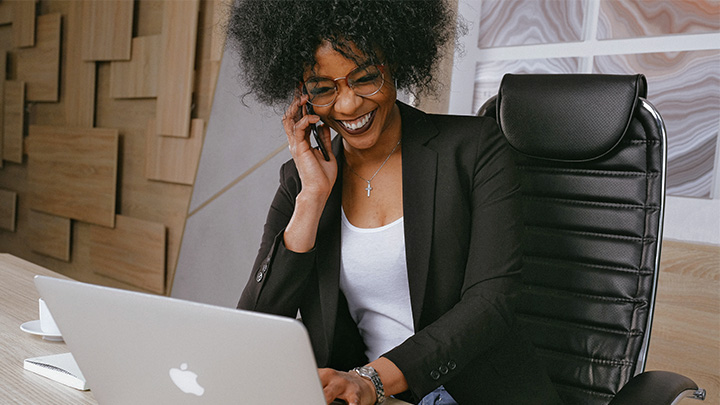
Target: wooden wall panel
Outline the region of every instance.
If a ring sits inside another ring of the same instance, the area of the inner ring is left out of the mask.
[[[4,167],[3,166],[3,146],[4,142],[3,138],[4,124],[4,89],[6,80],[7,62],[7,52],[3,51],[0,51],[0,168]],[[2,9],[0,6],[0,10]]]
[[[160,61],[160,51],[161,35],[155,35],[153,36],[139,37],[133,38],[132,45],[132,58],[128,61],[120,61],[112,62],[111,67],[111,83],[110,93],[113,98],[150,98],[157,97],[157,90],[158,72]]]
[[[115,214],[119,138],[118,131],[113,129],[52,127],[48,126],[30,126],[28,141],[28,177],[32,189],[30,202],[31,208],[43,212],[109,227],[114,226]]]
[[[5,82],[3,99],[4,109],[3,118],[2,159],[18,163],[23,163],[23,145],[24,123],[25,91],[25,82],[8,81]]]
[[[16,227],[17,207],[17,192],[0,189],[0,228],[9,231],[14,232]]]
[[[29,218],[30,233],[28,239],[28,245],[32,247],[33,252],[37,253],[67,262],[71,260],[71,233],[72,221],[68,218],[61,217],[32,210],[30,209]]]
[[[13,23],[13,3],[6,1],[0,1],[0,25],[5,25]]]
[[[82,4],[83,38],[82,36],[83,60],[90,61],[129,60],[131,55],[131,47],[133,20],[133,14],[134,0],[83,0]]]
[[[196,59],[203,62],[197,64],[196,77],[193,99],[193,117],[205,117],[210,116],[215,86],[220,69],[225,36],[223,30],[227,23],[228,14],[230,11],[228,2],[223,0],[213,0],[204,3],[205,9],[201,14],[198,29],[198,36],[206,39],[198,44]],[[211,10],[206,10],[210,6]]]
[[[146,175],[148,179],[191,185],[193,185],[201,151],[205,127],[203,119],[193,119],[189,138],[183,138],[160,136],[155,133],[155,120],[150,120],[148,126],[146,152]]]
[[[164,3],[163,24],[161,39],[161,53],[160,72],[158,84],[157,113],[157,134],[161,135],[185,137],[189,137],[196,44],[199,4],[199,0],[189,0],[185,1],[169,1]]]
[[[164,293],[165,285],[166,231],[164,224],[118,215],[116,219],[116,227],[112,229],[97,226],[93,226],[90,232],[90,252],[91,262],[96,272],[115,279],[132,284],[144,289],[161,294]]]
[[[226,39],[226,28],[228,19],[230,15],[230,2],[223,0],[212,0],[213,13],[212,24],[209,31],[211,38],[210,60],[216,62],[220,62],[224,51],[224,47]]]
[[[19,49],[14,46],[14,34],[12,25],[12,12],[3,11],[10,9],[14,0],[0,0],[0,52],[8,51],[7,79],[31,82],[17,75],[38,74],[33,69],[41,68],[47,70],[58,61],[59,67],[52,70],[55,78],[59,77],[59,97],[54,102],[36,102],[29,100],[25,104],[26,125],[80,128],[116,128],[120,134],[118,166],[122,168],[116,179],[116,199],[114,213],[164,224],[167,230],[166,284],[172,281],[192,190],[192,185],[150,180],[145,176],[147,121],[157,115],[157,100],[151,98],[131,99],[118,99],[110,96],[110,72],[112,63],[82,61],[82,12],[83,0],[43,0],[35,3],[40,22],[52,15],[61,15],[60,28],[60,57],[36,57],[31,64],[24,59],[44,48],[40,26],[36,32],[36,47]],[[35,214],[44,214],[31,209],[36,184],[31,182],[30,167],[33,163],[29,154],[21,164],[7,163],[0,171],[0,188],[17,191],[18,195],[17,232],[0,232],[0,249],[82,281],[135,290],[140,288],[94,272],[96,267],[91,264],[89,242],[91,229],[97,225],[54,215],[50,218],[63,222],[59,229],[71,229],[61,237],[54,235],[48,240],[39,240],[32,231]],[[219,65],[219,42],[213,40],[211,31],[203,27],[217,27],[216,4],[225,0],[199,1],[197,34],[187,47],[195,49],[194,70],[190,74],[194,84],[189,126],[192,118],[208,119]],[[160,36],[163,31],[163,17],[167,3],[183,3],[185,0],[134,0],[133,37]],[[59,242],[61,254],[49,253],[42,243]],[[32,136],[25,137],[27,153],[32,153]],[[70,247],[72,251],[69,263],[56,257],[67,257]],[[45,194],[51,194],[56,191],[49,187]],[[94,175],[89,169],[84,175]],[[210,55],[211,47],[215,53]]]
[[[57,13],[37,17],[36,31],[37,30],[35,47],[22,49],[17,51],[16,80],[26,82],[26,101],[43,101],[56,102],[59,98],[60,54],[61,44],[61,14]]]
[[[36,15],[36,0],[26,0],[24,1],[12,1],[13,26],[14,42],[15,47],[31,47],[35,45]]]
[[[63,45],[65,56],[65,64],[63,68],[64,78],[64,94],[65,126],[94,127],[96,78],[96,63],[82,60],[83,25],[82,17],[83,2],[73,1],[68,3],[68,8],[65,15],[65,21],[67,37]]]

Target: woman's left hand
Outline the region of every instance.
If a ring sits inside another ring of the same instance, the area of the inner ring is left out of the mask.
[[[326,401],[329,405],[334,399],[341,399],[346,401],[350,405],[370,405],[375,404],[377,399],[374,386],[370,380],[362,377],[353,371],[347,372],[343,372],[328,368],[318,369]]]

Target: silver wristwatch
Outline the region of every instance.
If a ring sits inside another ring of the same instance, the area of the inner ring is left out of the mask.
[[[369,379],[374,385],[377,397],[376,404],[382,404],[385,400],[384,388],[378,374],[374,368],[370,366],[365,366],[361,367],[357,367],[352,370],[362,377]]]

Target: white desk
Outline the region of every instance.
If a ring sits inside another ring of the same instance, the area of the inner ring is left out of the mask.
[[[8,254],[0,254],[0,403],[55,404],[97,404],[91,392],[76,390],[23,369],[23,360],[26,358],[68,352],[67,346],[61,342],[47,341],[38,336],[28,334],[20,330],[20,325],[25,322],[38,319],[38,294],[34,287],[33,278],[36,274],[65,278],[61,275]]]

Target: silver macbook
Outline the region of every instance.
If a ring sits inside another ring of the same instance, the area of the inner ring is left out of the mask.
[[[325,403],[308,335],[301,322],[291,319],[226,308],[40,276],[35,276],[35,286],[46,302],[70,350],[83,373],[94,396],[100,404],[193,404],[198,403],[221,404],[308,404],[317,405]]]

